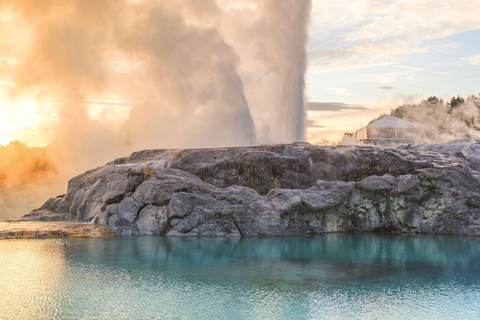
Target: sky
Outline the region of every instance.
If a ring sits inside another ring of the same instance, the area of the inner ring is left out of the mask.
[[[446,0],[168,0],[0,0],[0,146],[18,139],[32,147],[49,147],[44,149],[29,149],[29,155],[17,144],[0,149],[8,166],[0,167],[0,218],[17,217],[42,204],[45,198],[64,193],[70,177],[137,150],[156,148],[210,147],[293,142],[305,132],[306,141],[315,144],[338,143],[345,132],[354,132],[379,115],[403,104],[418,102],[433,95],[446,100],[458,95],[465,97],[480,92],[480,0]]]
[[[367,124],[371,119],[401,104],[417,102],[433,95],[446,99],[457,95],[466,96],[480,93],[480,36],[479,1],[451,0],[435,1],[429,0],[419,1],[405,0],[389,1],[367,0],[313,0],[308,34],[309,38],[307,49],[308,64],[305,76],[305,93],[307,113],[307,125],[306,140],[312,143],[330,143],[340,140],[344,132],[352,132]],[[14,105],[7,101],[6,92],[14,86],[10,76],[18,61],[11,56],[22,55],[21,46],[18,52],[7,52],[8,43],[2,42],[0,48],[0,145],[16,139],[27,141],[30,146],[43,146],[49,143],[49,120],[39,116],[46,113],[55,118],[55,110],[46,102],[40,110],[36,104],[35,97],[25,97]],[[89,116],[112,126],[119,125],[118,119],[126,119],[130,109],[129,105],[114,95],[87,93],[89,104]],[[16,28],[9,15],[3,15],[0,22],[4,28],[0,33],[0,38],[6,27]],[[18,33],[18,42],[28,41],[30,34]]]
[[[433,95],[445,99],[459,95],[466,97],[480,92],[480,20],[478,16],[480,1],[451,1],[414,1],[408,0],[386,1],[347,1],[326,1],[314,0],[309,33],[310,41],[308,47],[309,66],[306,75],[306,100],[323,103],[309,104],[308,117],[312,126],[307,132],[307,140],[319,143],[341,139],[342,133],[355,131],[380,114],[405,103],[414,103]]]

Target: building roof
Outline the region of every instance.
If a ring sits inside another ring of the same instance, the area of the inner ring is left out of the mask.
[[[386,117],[371,123],[366,127],[371,128],[415,128],[420,129],[418,128],[423,128],[423,126],[415,123],[404,120],[391,116],[386,116]]]

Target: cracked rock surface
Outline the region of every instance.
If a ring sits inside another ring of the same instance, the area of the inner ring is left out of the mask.
[[[480,235],[480,145],[469,143],[422,145],[409,145],[387,148],[365,146],[345,147],[313,146],[307,143],[229,148],[177,150],[148,150],[137,152],[70,179],[66,195],[48,200],[42,207],[18,220],[71,220],[101,224],[121,235],[144,235],[244,237],[249,236],[288,236],[334,232],[364,232],[379,231]]]

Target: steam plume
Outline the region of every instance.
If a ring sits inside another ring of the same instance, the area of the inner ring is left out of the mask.
[[[12,45],[0,55],[16,59],[15,68],[7,77],[15,84],[10,93],[10,101],[21,101],[26,95],[35,96],[40,116],[49,119],[48,129],[41,133],[50,137],[47,155],[56,168],[57,181],[64,185],[69,177],[137,149],[231,146],[270,142],[290,142],[304,139],[303,76],[306,64],[305,47],[310,0],[259,1],[189,0],[0,0],[0,14],[6,17],[1,24],[13,26],[0,32],[0,40]],[[92,99],[109,100],[113,96],[119,103],[111,103],[110,114],[120,105],[131,107],[127,117],[108,123],[92,117]],[[48,192],[63,193],[63,187],[47,188]],[[0,192],[9,193],[7,185]]]
[[[392,111],[392,115],[403,118],[407,120],[421,124],[425,127],[426,137],[427,141],[431,143],[444,143],[459,140],[471,140],[480,141],[480,102],[479,98],[475,96],[471,96],[464,103],[460,103],[454,107],[435,97],[432,97],[417,104],[403,105]]]
[[[133,110],[124,128],[129,138],[134,137],[142,142],[140,147],[148,147],[145,142],[155,136],[157,140],[167,137],[161,144],[170,147],[219,146],[246,145],[255,143],[254,126],[243,91],[243,84],[237,73],[238,56],[234,53],[233,48],[225,43],[216,29],[197,27],[187,23],[181,15],[167,6],[156,4],[149,7],[147,16],[136,19],[132,29],[121,41],[122,52],[141,60],[150,86],[143,98],[147,98],[146,103],[136,107],[141,110]],[[147,130],[141,125],[150,121],[153,117],[158,123],[151,127]],[[153,146],[155,141],[149,141]]]
[[[306,54],[305,47],[308,36],[307,30],[311,5],[311,0],[282,1],[268,0],[261,0],[253,2],[245,2],[251,6],[246,6],[241,9],[233,9],[229,11],[228,22],[223,25],[228,39],[237,44],[236,48],[242,58],[240,72],[246,87],[246,94],[253,116],[257,123],[257,134],[261,142],[291,142],[304,140],[305,131],[304,88],[304,74],[306,66]],[[262,127],[265,132],[269,132],[269,136],[261,133]],[[239,29],[238,25],[244,26]]]

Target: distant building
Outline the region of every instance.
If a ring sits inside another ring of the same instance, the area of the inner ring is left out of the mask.
[[[414,142],[423,139],[425,136],[425,130],[423,126],[415,123],[404,120],[391,116],[387,116],[362,128],[357,131],[357,139],[363,142],[375,144],[402,143]]]

